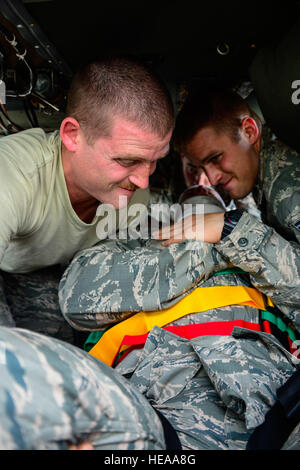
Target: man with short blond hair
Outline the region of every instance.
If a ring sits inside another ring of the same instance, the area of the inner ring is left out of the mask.
[[[151,72],[146,67],[125,58],[117,57],[112,57],[105,60],[92,62],[77,72],[73,79],[68,93],[67,116],[71,116],[78,120],[83,128],[88,140],[92,141],[101,136],[109,136],[115,115],[121,116],[129,121],[137,123],[142,128],[163,137],[174,127],[174,116],[173,105],[163,83]]]
[[[1,139],[0,188],[2,204],[0,214],[0,268],[5,279],[5,285],[1,282],[0,324],[15,326],[14,317],[18,316],[17,323],[24,327],[33,327],[32,317],[39,310],[38,301],[44,291],[43,285],[47,284],[46,268],[51,271],[51,284],[56,292],[58,280],[61,273],[60,265],[69,262],[78,250],[90,247],[99,241],[96,230],[100,217],[96,212],[101,203],[112,204],[117,211],[131,202],[147,204],[148,198],[147,188],[149,175],[155,170],[156,162],[168,153],[170,140],[174,125],[174,114],[172,102],[164,85],[147,67],[127,58],[116,57],[96,61],[83,67],[74,77],[69,93],[66,118],[61,122],[60,130],[48,134],[41,128],[30,129]],[[55,317],[59,326],[60,313],[56,300],[49,305],[46,292],[42,303],[45,314]],[[30,279],[36,298],[24,315],[24,285]],[[43,317],[39,327],[36,321],[35,328],[44,332]],[[55,328],[53,334],[58,334],[59,327]],[[41,275],[37,274],[37,270],[43,270]],[[40,286],[39,277],[44,279]]]

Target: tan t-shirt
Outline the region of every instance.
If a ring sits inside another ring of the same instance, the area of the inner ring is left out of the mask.
[[[35,128],[17,133],[0,139],[0,269],[10,272],[28,272],[51,265],[68,262],[78,250],[90,247],[100,241],[95,230],[100,218],[96,215],[90,224],[83,222],[77,215],[73,209],[69,197],[65,181],[61,159],[61,139],[58,131],[46,134],[41,128]],[[148,198],[148,191],[137,191],[130,205],[136,201],[147,204]]]

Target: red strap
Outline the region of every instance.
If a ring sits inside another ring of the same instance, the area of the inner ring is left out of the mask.
[[[271,335],[271,331],[270,322],[266,320],[263,321],[264,332],[270,333]]]
[[[288,336],[288,340],[290,349],[290,353],[293,355],[295,355],[296,352],[296,357],[299,358],[299,352],[298,347]]]
[[[245,328],[250,329],[256,331],[261,331],[261,328],[259,324],[245,321],[243,320],[237,320],[231,321],[212,322],[179,326],[169,326],[162,328],[173,333],[179,336],[187,339],[191,339],[199,336],[210,335],[230,335],[236,326]],[[148,333],[143,335],[125,335],[122,341],[121,345],[140,345],[145,343],[147,339]]]
[[[203,323],[178,326],[169,326],[162,328],[186,339],[191,339],[199,336],[210,335],[230,335],[236,326],[245,328],[256,331],[261,331],[260,324],[249,322],[242,320],[237,320],[233,321],[227,321]],[[141,335],[126,335],[123,339],[121,345],[128,345],[130,346],[117,361],[118,365],[132,350],[142,348],[146,341],[149,333]]]

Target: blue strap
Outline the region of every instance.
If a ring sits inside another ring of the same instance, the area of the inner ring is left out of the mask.
[[[182,447],[178,436],[177,433],[169,421],[159,410],[152,406],[159,418],[162,424],[166,445],[166,450],[182,450]]]
[[[265,421],[255,429],[250,438],[247,445],[246,450],[280,450],[300,420],[300,370],[297,370],[287,381],[283,386],[278,389],[277,394],[277,400],[273,406],[268,412],[265,417]]]

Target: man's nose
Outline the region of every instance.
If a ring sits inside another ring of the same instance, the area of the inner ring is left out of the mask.
[[[213,186],[217,186],[220,182],[222,177],[222,171],[214,166],[212,165],[205,168],[205,174],[210,183],[209,185]]]
[[[197,182],[196,183],[196,184],[201,185],[207,186],[211,186],[210,180],[209,179],[204,171],[202,171],[198,178]]]
[[[145,168],[137,170],[135,173],[129,176],[129,181],[137,187],[141,189],[145,189],[148,187],[149,183],[149,178],[153,171],[151,171],[150,167],[145,167]]]

